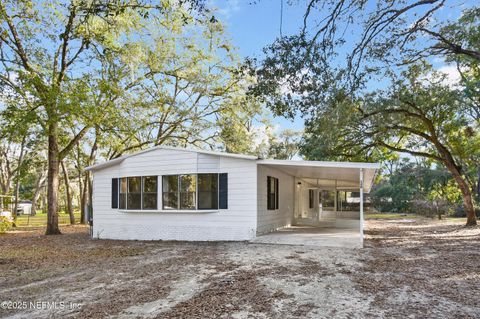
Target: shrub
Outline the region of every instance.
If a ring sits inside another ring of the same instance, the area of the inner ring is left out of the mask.
[[[452,216],[455,217],[466,217],[466,213],[465,209],[463,205],[456,205],[453,212]],[[480,207],[475,207],[475,212],[477,217],[480,217]]]
[[[12,224],[8,219],[8,218],[4,216],[0,216],[0,234],[3,233],[4,233],[8,230],[9,230],[12,225]]]
[[[410,208],[411,212],[421,216],[432,217],[438,217],[440,213],[440,215],[447,215],[453,209],[451,204],[445,201],[439,200],[434,201],[422,200],[414,200],[410,202]]]

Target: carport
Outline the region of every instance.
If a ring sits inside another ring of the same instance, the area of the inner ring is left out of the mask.
[[[373,184],[376,172],[380,167],[380,163],[340,162],[308,161],[276,160],[259,160],[258,165],[263,166],[270,171],[277,170],[292,177],[293,184],[290,189],[294,194],[290,223],[272,232],[258,236],[253,242],[260,243],[340,247],[363,247],[363,228],[365,204],[365,193],[369,193]]]

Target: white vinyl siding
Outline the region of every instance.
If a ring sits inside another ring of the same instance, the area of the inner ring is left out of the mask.
[[[93,208],[94,216],[93,237],[111,239],[166,240],[190,240],[194,241],[211,240],[248,240],[255,237],[256,227],[256,208],[257,197],[256,190],[257,166],[255,160],[204,154],[189,150],[154,149],[154,150],[130,157],[115,165],[94,171],[93,188]],[[162,206],[161,176],[176,174],[196,174],[199,173],[228,173],[228,209],[185,212],[166,212],[160,211]],[[111,208],[111,178],[129,176],[158,176],[158,195],[157,206],[160,210],[149,212],[135,211],[131,212]]]
[[[258,195],[257,206],[258,213],[257,220],[257,235],[273,231],[280,228],[292,225],[294,205],[294,177],[284,173],[277,169],[258,164],[257,171],[257,191]],[[278,178],[279,192],[279,208],[274,210],[267,210],[267,176]]]

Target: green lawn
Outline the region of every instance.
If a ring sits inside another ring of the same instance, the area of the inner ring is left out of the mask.
[[[17,218],[17,227],[39,227],[46,226],[47,222],[47,213],[38,213],[34,216],[22,215]],[[59,216],[59,224],[62,225],[70,224],[69,215],[60,211]],[[78,223],[80,219],[80,212],[75,212],[75,222]]]
[[[395,219],[414,218],[418,218],[418,216],[413,214],[390,213],[365,213],[365,219]]]
[[[386,220],[391,219],[419,219],[426,218],[426,217],[414,214],[391,213],[390,213],[365,213],[364,217],[365,220],[372,219]],[[442,220],[457,221],[467,220],[465,219],[467,218],[463,217],[442,216]],[[437,218],[436,217],[432,218],[432,219],[436,220]]]

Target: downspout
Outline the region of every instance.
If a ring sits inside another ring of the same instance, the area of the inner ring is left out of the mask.
[[[363,198],[364,196],[363,191],[364,183],[364,179],[363,168],[360,168],[360,194],[360,233],[361,239],[360,237],[361,246],[363,249],[364,231],[364,224],[363,226],[364,218],[364,207],[363,203],[364,199]]]

